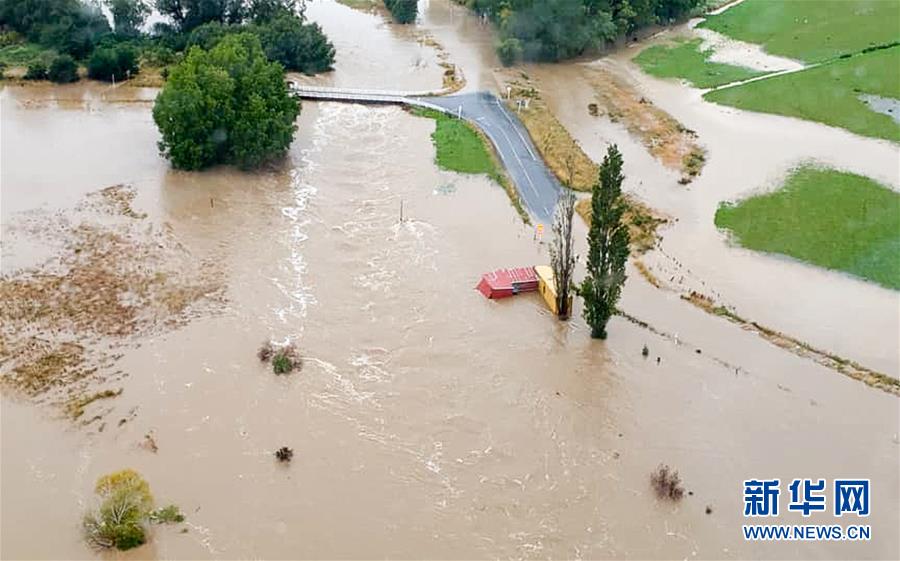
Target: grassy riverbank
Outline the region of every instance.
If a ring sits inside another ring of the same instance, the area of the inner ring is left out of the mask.
[[[844,128],[858,134],[900,142],[900,125],[891,116],[871,110],[859,96],[865,94],[900,99],[900,46],[858,55],[799,72],[777,76],[731,88],[712,91],[703,96],[707,100],[744,109],[790,116]]]
[[[732,232],[737,243],[750,249],[787,255],[825,268],[843,271],[900,291],[900,261],[896,258],[900,251],[900,194],[868,178],[835,170],[804,167],[793,172],[779,190],[746,199],[736,204],[723,204],[716,213],[715,224]]]
[[[410,111],[414,115],[435,120],[436,126],[431,138],[436,149],[436,163],[441,169],[468,174],[486,174],[506,191],[514,208],[527,224],[531,220],[521,203],[518,193],[505,174],[499,160],[486,137],[468,123],[437,111],[417,108]]]
[[[746,0],[718,15],[709,16],[700,26],[742,41],[761,44],[767,53],[812,62],[818,62],[857,52],[869,47],[893,42],[898,39],[898,23],[900,19],[900,3],[894,1],[850,0],[814,0],[792,1]]]
[[[681,78],[700,88],[709,88],[758,76],[765,73],[747,68],[709,61],[713,51],[700,51],[702,41],[698,39],[680,40],[670,45],[654,45],[642,51],[634,60],[646,73],[662,78]]]

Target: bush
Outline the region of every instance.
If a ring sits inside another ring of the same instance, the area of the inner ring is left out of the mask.
[[[68,83],[77,81],[79,79],[78,72],[78,66],[74,59],[69,55],[64,54],[58,56],[53,59],[49,67],[48,76],[51,81],[58,83]]]
[[[497,53],[503,66],[511,66],[521,59],[522,55],[522,49],[520,41],[513,37],[507,37],[499,42],[497,46]]]
[[[257,36],[249,33],[228,36],[209,52],[193,46],[182,63],[172,67],[165,86],[156,99],[152,115],[163,137],[158,146],[175,168],[197,170],[216,164],[235,164],[242,168],[253,168],[284,155],[291,143],[296,129],[295,121],[300,111],[299,100],[291,94],[285,82],[281,65],[267,61]]]
[[[88,76],[93,79],[107,81],[117,80],[121,82],[137,72],[138,68],[135,50],[126,44],[97,48],[88,60]]]
[[[390,11],[395,22],[402,24],[406,24],[414,22],[417,16],[417,0],[384,0],[385,5]]]
[[[24,75],[24,79],[29,80],[46,80],[48,77],[48,70],[46,64],[39,61],[37,61],[30,64],[27,68],[26,74]]]

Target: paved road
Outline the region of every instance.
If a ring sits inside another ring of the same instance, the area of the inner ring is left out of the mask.
[[[481,129],[493,143],[525,207],[537,223],[550,224],[560,188],[559,184],[538,153],[524,127],[517,117],[504,106],[501,101],[491,94],[486,92],[446,96],[419,96],[405,92],[395,92],[372,90],[354,90],[308,87],[303,86],[294,88],[303,98],[351,102],[401,104],[426,107],[461,116]]]
[[[535,148],[526,130],[519,119],[503,105],[499,99],[487,92],[480,92],[469,94],[422,98],[417,99],[443,108],[457,115],[461,109],[461,116],[476,125],[490,138],[521,197],[523,204],[538,223],[550,223],[559,192],[560,185]]]

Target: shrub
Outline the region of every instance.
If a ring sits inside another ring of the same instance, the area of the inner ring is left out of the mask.
[[[150,512],[149,517],[150,521],[157,524],[172,523],[180,523],[184,521],[185,517],[181,512],[177,505],[169,505],[167,506]]]
[[[300,368],[302,364],[302,360],[293,344],[289,344],[275,351],[272,360],[273,370],[275,374],[286,374]]]
[[[511,66],[521,59],[523,53],[521,43],[517,38],[511,37],[507,37],[499,42],[497,46],[497,53],[503,66]]]
[[[172,67],[162,92],[157,96],[153,110],[153,118],[161,133],[160,150],[176,168],[196,170],[216,164],[235,164],[244,169],[256,167],[283,155],[291,144],[296,127],[295,120],[300,111],[299,100],[291,94],[284,80],[281,64],[267,62],[258,38],[250,32],[227,36],[210,52],[193,46],[182,62]]]
[[[660,464],[657,468],[651,475],[651,484],[659,498],[677,501],[683,497],[684,492],[678,472],[670,469],[668,465]]]
[[[138,69],[135,50],[131,46],[123,44],[95,49],[88,62],[88,76],[93,79],[107,81],[117,80],[121,81],[136,73]]]
[[[48,76],[51,81],[58,83],[68,83],[77,81],[79,79],[78,72],[78,66],[74,59],[69,55],[64,54],[58,56],[53,59],[49,67]]]
[[[29,65],[23,79],[30,80],[46,80],[48,77],[48,70],[46,64],[40,61],[36,61]]]
[[[395,22],[402,24],[406,24],[414,22],[417,16],[417,0],[384,0],[385,5],[390,11]]]

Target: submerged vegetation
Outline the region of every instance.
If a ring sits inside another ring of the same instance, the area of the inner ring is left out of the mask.
[[[406,24],[414,22],[417,16],[417,0],[384,0],[385,5],[391,13],[393,18],[397,23]]]
[[[900,194],[866,177],[829,169],[802,167],[791,173],[781,188],[773,192],[754,196],[739,202],[720,206],[715,217],[716,226],[731,231],[736,242],[749,249],[784,254],[816,265],[849,273],[900,291],[900,261],[896,258],[900,250]]]
[[[274,374],[287,374],[302,367],[302,359],[295,345],[292,343],[282,346],[275,346],[269,341],[265,341],[257,352],[257,356],[262,363],[271,362]]]
[[[681,479],[677,470],[673,470],[667,465],[660,464],[650,477],[651,484],[658,498],[676,501],[680,500],[683,496],[685,491],[682,485]]]

